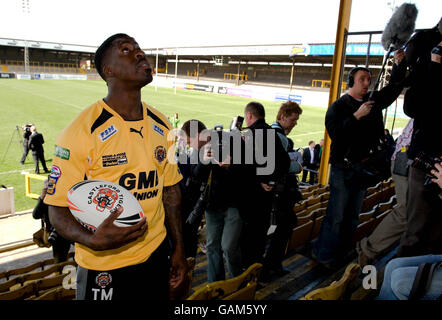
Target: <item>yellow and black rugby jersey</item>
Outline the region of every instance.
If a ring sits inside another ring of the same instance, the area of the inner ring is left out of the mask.
[[[164,220],[164,209],[162,201],[162,191],[164,186],[171,186],[179,182],[182,178],[177,165],[169,162],[167,156],[174,154],[174,141],[168,141],[167,137],[172,125],[162,113],[143,103],[143,120],[135,121],[126,121],[103,101],[101,100],[80,113],[57,137],[52,169],[50,174],[48,191],[44,201],[48,205],[67,207],[67,191],[75,184],[85,179],[95,179],[111,181],[124,187],[134,194],[143,208],[148,224],[147,232],[137,240],[117,249],[97,252],[83,245],[77,243],[75,247],[75,260],[82,267],[93,270],[110,270],[144,262],[161,243],[166,235]]]

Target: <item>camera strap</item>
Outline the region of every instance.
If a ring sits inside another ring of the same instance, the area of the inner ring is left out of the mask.
[[[205,188],[203,192],[204,192],[204,198],[208,199],[208,198],[210,194],[211,189],[212,175],[212,170],[210,170],[210,171],[207,183]]]

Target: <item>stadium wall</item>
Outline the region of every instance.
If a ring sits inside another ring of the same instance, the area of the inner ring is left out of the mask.
[[[190,90],[201,91],[209,93],[246,97],[247,98],[283,102],[289,100],[295,101],[300,104],[317,107],[328,108],[329,92],[328,90],[309,89],[304,87],[296,87],[291,91],[287,88],[244,84],[237,86],[233,83],[228,83],[219,81],[203,80],[197,81],[193,79],[177,77],[176,82],[174,77],[169,75],[157,75],[149,86],[155,86],[173,88],[184,90]],[[400,118],[408,118],[403,111],[403,95],[397,99],[397,112],[396,116]],[[396,103],[388,109],[388,115],[393,116]]]

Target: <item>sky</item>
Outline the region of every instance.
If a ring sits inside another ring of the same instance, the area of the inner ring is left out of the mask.
[[[287,44],[330,42],[335,41],[340,0],[275,0],[267,1],[245,0],[172,0],[167,1],[133,0],[2,0],[2,17],[0,21],[0,38],[10,38],[97,46],[109,36],[115,33],[126,33],[134,37],[142,48],[197,46]],[[398,6],[404,2],[414,3],[419,11],[415,28],[431,28],[437,24],[442,14],[442,1],[438,0],[353,0],[352,5],[349,31],[382,31],[392,15],[392,6]]]

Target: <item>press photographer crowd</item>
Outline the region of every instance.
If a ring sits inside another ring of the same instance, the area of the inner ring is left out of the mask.
[[[188,120],[175,130],[176,140],[166,139],[180,121],[175,113],[173,128],[166,116],[141,101],[140,89],[152,81],[152,68],[134,38],[119,33],[104,41],[95,54],[95,64],[108,89],[108,95],[85,110],[64,129],[57,138],[52,170],[33,215],[37,220],[41,218],[58,262],[66,260],[71,243],[75,243],[75,259],[79,266],[77,273],[77,299],[100,299],[96,291],[112,288],[111,299],[151,298],[169,299],[169,287],[176,291],[183,283],[187,270],[186,258],[198,256],[200,247],[207,256],[207,279],[209,283],[238,276],[255,263],[263,264],[258,283],[263,286],[290,273],[283,265],[286,246],[298,221],[293,207],[303,200],[302,188],[320,183],[318,176],[324,166],[330,166],[329,183],[330,197],[317,239],[301,253],[321,264],[323,272],[336,271],[357,257],[360,267],[371,264],[395,247],[396,253],[386,267],[378,300],[440,299],[442,294],[442,144],[440,140],[441,100],[442,19],[434,28],[414,33],[416,7],[407,3],[400,7],[390,21],[408,21],[400,30],[384,31],[383,43],[388,54],[394,53],[394,64],[388,84],[381,88],[373,81],[371,71],[364,67],[355,67],[348,72],[348,91],[330,105],[325,116],[326,137],[317,144],[312,140],[305,149],[295,145],[289,135],[301,119],[303,109],[294,101],[282,102],[272,125],[266,124],[266,109],[260,102],[250,102],[234,117],[228,131],[221,126],[209,128],[199,119]],[[118,206],[93,233],[83,228],[70,212],[80,209],[66,199],[72,185],[83,180],[109,180],[136,193],[145,215],[127,228],[114,226],[113,221],[125,210]],[[369,236],[354,244],[352,240],[357,228],[362,205],[368,189],[392,177],[398,203]],[[404,93],[404,112],[411,119],[395,141],[384,125],[383,113],[400,95]],[[39,173],[39,160],[47,173],[43,148],[44,139],[32,123],[23,126],[25,142],[22,165],[30,148],[35,164],[35,172]],[[104,287],[95,279],[105,274],[108,280]],[[329,154],[329,164],[323,161],[324,154]]]

